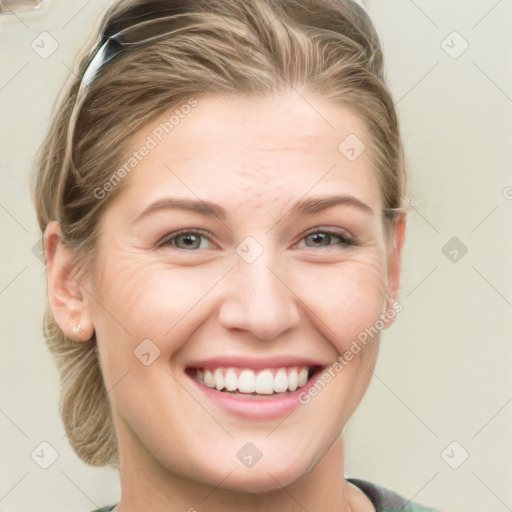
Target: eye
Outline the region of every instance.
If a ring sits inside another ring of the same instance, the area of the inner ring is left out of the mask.
[[[167,237],[158,243],[158,247],[169,246],[177,247],[179,249],[193,251],[199,249],[204,249],[208,248],[208,244],[213,244],[206,235],[206,232],[201,230],[183,230]]]
[[[210,240],[207,232],[199,229],[190,229],[177,232],[165,237],[162,241],[157,244],[158,247],[172,246],[182,250],[193,251],[200,249],[207,249],[216,246]],[[307,233],[307,235],[300,240],[305,242],[305,246],[311,248],[330,247],[336,245],[343,247],[357,245],[357,242],[353,239],[344,231],[326,229],[318,230]],[[299,246],[300,242],[294,246]]]
[[[348,246],[357,244],[346,232],[327,229],[323,229],[321,230],[313,231],[306,235],[301,241],[304,240],[307,247],[329,247],[333,245]]]

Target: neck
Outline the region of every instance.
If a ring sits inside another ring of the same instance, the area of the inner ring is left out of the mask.
[[[144,510],[155,512],[172,512],[176,511],[199,512],[300,512],[306,510],[371,512],[375,509],[364,493],[345,480],[343,463],[344,449],[341,435],[331,446],[319,462],[312,461],[312,469],[301,476],[291,484],[285,487],[279,487],[279,481],[276,489],[260,493],[238,492],[222,488],[222,484],[228,481],[229,477],[219,478],[219,484],[215,486],[185,478],[161,467],[154,459],[148,464],[144,457],[130,457],[120,452],[120,471],[122,495],[117,512],[138,512]]]

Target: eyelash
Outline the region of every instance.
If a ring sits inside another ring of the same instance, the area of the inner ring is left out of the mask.
[[[311,235],[321,233],[327,234],[331,236],[335,236],[341,240],[337,243],[327,246],[321,246],[321,248],[326,249],[338,245],[343,247],[359,245],[356,240],[347,235],[345,231],[338,230],[331,228],[316,228],[308,232],[302,237],[300,241],[304,240],[306,238]],[[295,243],[294,247],[297,245]]]
[[[300,242],[312,234],[322,233],[337,237],[340,241],[337,243],[326,246],[320,246],[318,247],[325,250],[337,245],[344,247],[358,245],[357,241],[351,238],[341,231],[329,228],[315,229],[306,233],[301,239]],[[199,249],[194,249],[188,250],[175,246],[172,242],[180,236],[185,235],[197,235],[205,238],[211,241],[209,237],[209,233],[200,229],[184,229],[165,237],[162,241],[157,244],[157,247],[173,246],[182,251],[193,252],[197,251]],[[298,244],[298,243],[293,245],[294,249]],[[311,249],[315,247],[307,247]]]

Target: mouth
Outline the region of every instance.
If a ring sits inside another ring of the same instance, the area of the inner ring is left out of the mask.
[[[303,366],[287,366],[263,368],[258,369],[229,366],[220,366],[213,368],[187,368],[187,374],[203,386],[225,394],[247,398],[269,398],[288,395],[296,392],[307,385],[317,373],[321,371],[323,367],[319,366]]]
[[[329,363],[323,364],[313,359],[291,355],[276,355],[264,359],[238,355],[224,355],[202,360],[191,361],[185,368],[186,375],[205,400],[204,405],[211,404],[211,411],[217,410],[232,416],[236,416],[245,420],[262,421],[281,419],[302,408],[304,404],[301,398],[316,382]]]

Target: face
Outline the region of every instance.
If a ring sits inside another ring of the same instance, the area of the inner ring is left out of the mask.
[[[343,357],[364,330],[375,325],[387,308],[386,294],[397,286],[397,255],[383,225],[381,192],[372,166],[367,133],[362,122],[347,109],[310,95],[308,101],[291,92],[264,99],[200,97],[191,112],[158,141],[155,129],[170,118],[166,115],[140,130],[133,139],[133,150],[142,147],[151,135],[156,144],[125,179],[121,193],[108,206],[101,222],[96,268],[87,279],[93,298],[86,299],[85,310],[95,330],[119,441],[121,462],[135,460],[176,475],[233,490],[260,491],[291,483],[314,468],[330,449],[365,392],[376,360],[378,336],[372,339],[348,362]],[[338,147],[349,134],[355,134],[368,148],[356,159],[346,157]]]

